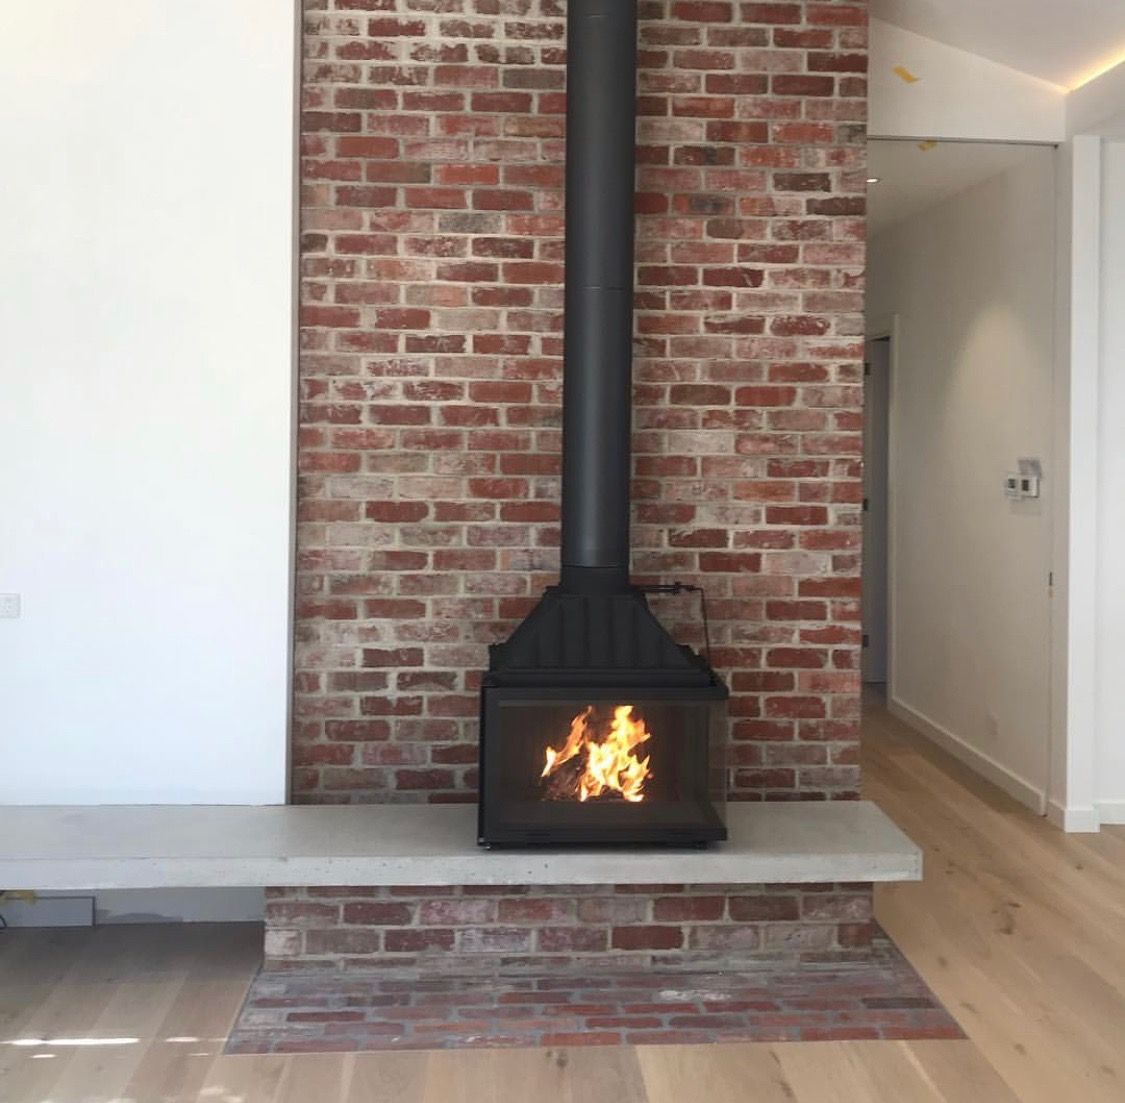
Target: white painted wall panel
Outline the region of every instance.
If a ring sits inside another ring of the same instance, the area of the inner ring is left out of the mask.
[[[266,0],[172,2],[56,0],[44,6],[0,0],[0,147],[4,152],[0,285],[0,591],[22,594],[22,618],[0,621],[0,803],[280,802],[285,799],[291,524],[295,15],[289,4]]]
[[[1066,94],[1062,88],[1008,67],[874,18],[871,22],[869,91],[870,95],[869,133],[876,137],[905,137],[1040,142],[1058,142],[1066,137]],[[917,79],[909,83],[894,72],[900,65]]]
[[[1121,690],[1125,671],[1125,450],[1125,256],[1125,143],[1106,141],[1102,151],[1101,356],[1099,390],[1098,527],[1097,601],[1096,804],[1104,822],[1125,823],[1125,696]]]

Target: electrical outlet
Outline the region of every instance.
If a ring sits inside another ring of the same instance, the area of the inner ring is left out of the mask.
[[[21,611],[21,600],[19,594],[9,593],[2,593],[0,596],[0,619],[15,619],[20,617]]]

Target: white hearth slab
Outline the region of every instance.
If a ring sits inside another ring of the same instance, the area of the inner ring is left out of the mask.
[[[468,805],[296,806],[0,806],[0,886],[37,890],[239,886],[604,884],[653,883],[731,884],[896,881],[921,880],[922,852],[871,802],[729,804],[727,813],[730,841],[706,850],[563,850],[485,851],[476,846],[476,808]]]

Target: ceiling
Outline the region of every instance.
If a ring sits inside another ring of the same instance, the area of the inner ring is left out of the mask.
[[[1006,65],[1071,90],[1125,59],[1125,0],[872,0],[872,15],[886,22]]]
[[[868,220],[871,236],[950,197],[1030,159],[1051,157],[1054,151],[1050,147],[976,142],[940,142],[925,150],[916,141],[871,140],[868,144],[868,167],[870,176],[879,178],[879,183],[869,186]]]

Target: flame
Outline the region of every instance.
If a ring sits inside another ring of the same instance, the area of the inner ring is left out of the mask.
[[[564,764],[580,755],[585,755],[584,766],[576,781],[574,791],[579,802],[615,794],[630,802],[644,801],[643,789],[646,780],[652,776],[649,768],[650,756],[640,760],[632,751],[652,737],[643,720],[633,718],[634,705],[623,705],[614,707],[613,719],[604,735],[600,738],[594,722],[594,708],[589,706],[573,718],[565,744],[559,749],[547,747],[545,757],[546,761],[541,777],[548,778]]]

